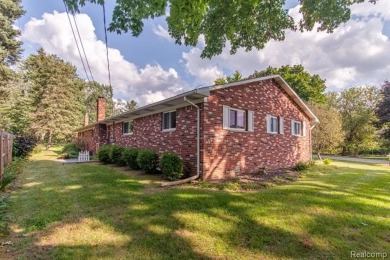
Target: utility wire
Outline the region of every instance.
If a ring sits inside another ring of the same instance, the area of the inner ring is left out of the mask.
[[[86,76],[88,80],[89,81],[90,81],[83,58],[82,57],[81,53],[77,40],[70,17],[67,6],[64,0],[63,1],[67,15],[70,26],[75,40],[79,55],[85,72]]]
[[[106,14],[104,1],[102,5],[103,7],[103,16],[104,28],[105,38],[106,52],[107,64],[108,72],[108,76],[110,89],[111,99],[113,96],[113,89],[111,83],[111,77],[110,66],[108,52],[108,43],[107,36],[106,19]]]
[[[94,80],[94,78],[90,67],[86,53],[84,47],[81,36],[80,35],[77,23],[74,14],[73,16],[72,14],[75,25],[76,29],[79,39],[86,62],[87,66],[91,76],[92,80],[93,82]]]

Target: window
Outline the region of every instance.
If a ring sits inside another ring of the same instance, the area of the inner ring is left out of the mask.
[[[162,120],[162,130],[174,130],[176,127],[176,111],[170,111],[172,112],[167,112],[163,113]]]
[[[250,111],[233,108],[227,106],[223,106],[223,129],[233,130],[244,131],[248,131],[253,132],[254,130],[254,112]]]
[[[297,136],[305,136],[306,128],[306,126],[305,121],[301,122],[301,121],[292,120],[291,127],[292,135]]]
[[[245,129],[246,123],[245,116],[246,118],[246,112],[242,110],[235,109],[229,108],[229,128],[236,129]]]
[[[123,129],[122,129],[123,134],[132,134],[133,132],[133,122],[124,122],[123,125]]]
[[[267,115],[266,119],[267,129],[267,133],[276,134],[284,134],[284,121],[283,117],[278,117],[270,115]]]

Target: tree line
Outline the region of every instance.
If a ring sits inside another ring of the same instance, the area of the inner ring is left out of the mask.
[[[269,67],[266,70],[256,71],[246,78],[252,78],[280,74],[295,91],[308,105],[319,119],[320,123],[312,130],[313,150],[321,159],[321,153],[339,154],[348,155],[367,154],[371,153],[378,154],[385,154],[390,153],[390,82],[386,81],[382,86],[357,86],[345,89],[339,92],[332,91],[326,92],[325,80],[318,75],[310,75],[301,64],[292,66],[286,65],[279,68]],[[242,74],[237,70],[233,75],[225,78],[219,78],[215,80],[215,84],[223,84],[243,80]]]
[[[10,132],[18,136],[31,136],[39,141],[50,144],[54,141],[69,141],[74,135],[73,130],[83,125],[86,114],[89,118],[89,122],[94,122],[96,118],[96,101],[99,96],[106,97],[107,103],[106,116],[137,108],[137,103],[132,100],[119,107],[115,107],[110,86],[93,81],[86,81],[77,74],[75,66],[61,59],[55,55],[48,54],[41,48],[21,62],[22,43],[18,38],[20,31],[13,26],[14,21],[23,15],[24,11],[20,4],[21,0],[5,0],[0,2],[0,130]]]

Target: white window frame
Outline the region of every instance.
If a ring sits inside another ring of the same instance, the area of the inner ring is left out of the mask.
[[[247,123],[247,112],[245,110],[233,108],[229,107],[229,112],[228,123],[228,127],[230,130],[241,131],[246,131]],[[244,124],[243,128],[235,127],[231,127],[230,116],[230,112],[232,111],[236,111],[237,113],[240,112],[244,113]]]
[[[254,132],[254,113],[253,111],[235,108],[223,105],[223,113],[222,117],[223,125],[223,129],[240,132]],[[230,111],[244,112],[244,128],[242,128],[230,127]]]
[[[125,121],[124,123],[123,121],[122,130],[122,135],[129,135],[133,134],[134,130],[134,128],[133,121]],[[127,122],[129,124],[129,132],[125,133],[124,130],[124,126]],[[132,127],[130,127],[131,124]]]
[[[291,123],[291,132],[293,136],[302,137],[302,136],[306,136],[306,122],[304,121],[292,120]],[[300,133],[296,133],[295,130],[295,124],[299,124],[299,127]]]
[[[268,121],[270,125],[269,128],[269,133],[274,134],[278,134],[279,132],[279,126],[278,117],[274,116],[269,116],[269,121]],[[273,131],[272,126],[272,120],[275,120],[276,122],[276,131]]]
[[[176,130],[177,120],[177,114],[176,110],[171,110],[173,111],[167,111],[162,113],[162,124],[161,129],[162,127],[162,132],[176,131],[174,130]],[[172,116],[170,115],[168,120],[169,120],[168,122],[169,128],[164,128],[165,123],[164,119],[164,115],[167,114],[173,114],[171,113],[175,113],[176,121],[175,119],[176,124],[174,128],[171,127],[172,123]]]
[[[284,118],[280,116],[267,115],[266,118],[266,125],[267,133],[270,134],[279,134],[283,135],[284,133]],[[272,125],[272,120],[276,120],[276,129],[271,129]]]

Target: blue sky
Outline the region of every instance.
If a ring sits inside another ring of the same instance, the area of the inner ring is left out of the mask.
[[[237,70],[241,71],[245,77],[255,70],[264,69],[268,66],[303,64],[310,73],[317,74],[326,79],[329,90],[338,90],[356,85],[379,84],[390,78],[390,1],[381,0],[375,5],[367,3],[352,6],[353,19],[339,27],[333,34],[310,32],[301,33],[288,31],[284,42],[270,42],[264,49],[247,52],[240,50],[234,55],[229,55],[229,47],[220,55],[209,60],[199,58],[204,43],[201,37],[197,47],[189,47],[176,45],[167,33],[165,17],[146,21],[143,33],[138,37],[132,37],[130,33],[118,35],[114,33],[108,33],[110,58],[115,98],[133,99],[143,104],[155,101],[201,85],[211,85],[215,78],[228,75]],[[62,0],[45,1],[43,5],[41,0],[23,0],[22,4],[27,13],[15,24],[21,28],[25,51],[24,58],[41,46],[48,52],[55,54],[75,65],[80,75],[85,76],[76,49]],[[102,6],[87,4],[76,17],[95,79],[102,83],[107,83],[107,74],[105,58]],[[285,6],[296,20],[300,18],[298,1],[290,0]],[[111,22],[111,17],[114,1],[106,1],[107,20]]]

